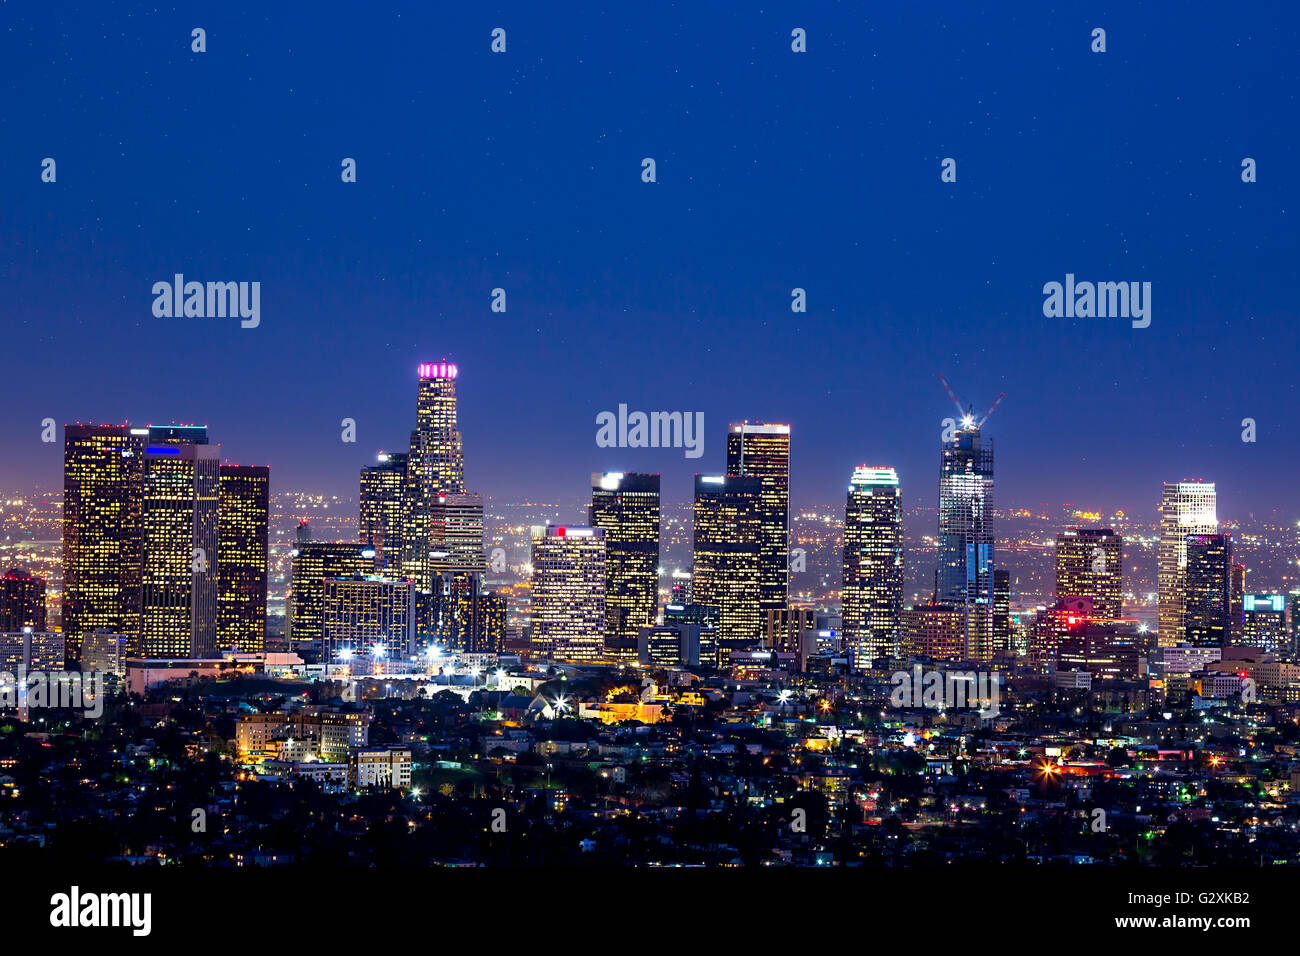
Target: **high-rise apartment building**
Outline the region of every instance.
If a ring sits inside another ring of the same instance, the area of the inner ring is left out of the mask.
[[[1056,537],[1056,594],[1058,601],[1072,597],[1087,597],[1091,599],[1095,615],[1116,620],[1122,616],[1123,553],[1122,548],[1122,536],[1110,528],[1095,528],[1073,527],[1058,533]]]
[[[760,642],[763,630],[763,619],[760,601],[761,559],[764,539],[760,528],[765,511],[761,498],[763,486],[760,477],[730,474],[722,476],[696,475],[693,520],[693,552],[692,591],[695,604],[717,607],[719,615],[719,642]]]
[[[217,571],[218,582],[217,609],[217,643],[221,649],[233,648],[244,653],[260,653],[265,647],[268,570],[269,467],[221,464],[219,468]]]
[[[532,646],[535,654],[566,661],[590,661],[602,659],[604,653],[605,607],[605,533],[601,528],[562,526],[533,527],[531,603]]]
[[[727,438],[727,475],[757,477],[761,484],[757,509],[759,544],[759,612],[787,607],[789,599],[790,533],[789,500],[790,446],[790,425],[746,423],[730,425]]]
[[[1185,481],[1164,484],[1160,509],[1160,538],[1158,548],[1157,584],[1159,605],[1158,618],[1158,642],[1160,647],[1168,647],[1182,642],[1187,634],[1184,614],[1188,535],[1215,535],[1218,527],[1215,483]]]
[[[630,662],[636,660],[638,635],[641,627],[654,623],[658,605],[658,571],[660,552],[660,475],[654,474],[592,473],[592,502],[589,509],[589,524],[605,532],[606,566],[605,600],[606,612],[605,643],[608,657]]]
[[[903,542],[901,498],[897,474],[893,468],[863,466],[855,469],[849,483],[845,515],[842,572],[842,629],[845,646],[853,650],[856,667],[866,668],[874,658],[896,654],[899,648],[903,589]]]

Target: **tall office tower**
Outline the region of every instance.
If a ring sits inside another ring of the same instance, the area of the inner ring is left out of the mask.
[[[845,645],[853,650],[857,668],[868,668],[875,658],[897,654],[899,646],[903,590],[903,534],[901,520],[901,498],[897,475],[893,468],[861,465],[853,471],[848,490],[845,515],[842,572],[842,628]]]
[[[994,555],[993,512],[993,443],[984,446],[979,425],[971,424],[958,429],[942,449],[938,527],[938,563],[935,593],[935,603],[953,606],[962,612],[964,652],[966,659],[988,661],[993,655],[992,620]]]
[[[1013,651],[1012,630],[1010,607],[1011,588],[1010,573],[1007,569],[994,569],[992,623],[994,653],[1008,653]]]
[[[312,541],[312,530],[309,522],[305,517],[299,520],[295,530],[295,543],[300,545],[304,543]]]
[[[218,539],[217,551],[218,607],[217,612],[218,644],[221,649],[232,648],[244,653],[259,653],[265,648],[268,569],[269,467],[222,464],[219,469]]]
[[[1123,567],[1122,536],[1110,528],[1093,528],[1073,527],[1058,533],[1056,537],[1056,598],[1061,601],[1070,597],[1086,597],[1091,598],[1095,616],[1113,619],[1122,618],[1122,593]]]
[[[759,603],[760,613],[770,609],[782,609],[788,606],[789,595],[790,533],[789,499],[790,425],[752,423],[731,424],[727,438],[727,475],[758,477],[761,482],[758,509],[760,554]]]
[[[606,616],[605,641],[607,658],[631,662],[636,660],[639,628],[654,623],[658,606],[658,568],[660,553],[660,476],[656,474],[592,473],[592,502],[589,509],[589,524],[605,531],[606,563]]]
[[[75,425],[65,425],[63,532],[63,601],[62,623],[69,661],[79,661],[83,637],[101,629],[124,635],[129,654],[138,656],[141,631],[142,482],[146,429],[133,429],[126,425]]]
[[[286,614],[289,643],[295,649],[323,639],[324,581],[334,579],[371,576],[374,571],[374,552],[367,544],[328,542],[300,541],[292,552],[291,587]]]
[[[415,584],[409,581],[397,581],[375,576],[357,575],[343,578],[325,578],[322,587],[322,660],[332,664],[345,662],[355,655],[365,655],[392,660],[406,660],[413,654],[415,635]]]
[[[719,608],[718,646],[740,642],[758,643],[762,637],[763,619],[760,601],[761,561],[763,542],[761,527],[763,483],[758,476],[706,476],[697,474],[695,479],[692,590],[695,603]],[[725,666],[727,660],[719,660],[719,666]]]
[[[26,626],[38,633],[46,631],[46,584],[44,580],[15,567],[0,577],[0,632],[21,632]]]
[[[1244,646],[1259,647],[1270,653],[1287,655],[1291,653],[1286,622],[1286,596],[1280,593],[1268,595],[1243,594],[1243,636],[1241,642]]]
[[[149,657],[203,658],[212,656],[217,650],[219,473],[219,446],[169,441],[145,447],[142,508],[142,654]]]
[[[1244,605],[1246,568],[1244,564],[1234,563],[1230,569],[1229,588],[1229,643],[1239,646],[1243,644],[1244,636]]]
[[[456,389],[457,367],[453,364],[443,363],[422,363],[418,366],[417,411],[416,429],[412,431],[404,493],[403,530],[405,545],[402,566],[404,574],[413,578],[425,589],[431,588],[431,571],[429,561],[430,522],[434,506],[440,497],[459,495],[465,493],[462,442],[457,422],[458,412]]]
[[[428,497],[465,493],[462,441],[458,426],[458,410],[455,384],[458,373],[457,365],[444,363],[423,363],[418,368],[417,414],[416,433],[419,439],[421,466],[428,469],[425,478],[433,483]]]
[[[1232,636],[1231,614],[1232,562],[1232,535],[1226,534],[1191,534],[1186,538],[1186,564],[1184,578],[1184,611],[1185,641],[1195,646],[1221,647],[1230,644]]]
[[[533,528],[531,605],[532,641],[535,653],[564,661],[589,661],[602,659],[605,622],[605,538],[603,529],[587,527],[545,526]]]
[[[1218,525],[1215,483],[1190,482],[1164,483],[1160,508],[1160,538],[1158,548],[1158,645],[1168,648],[1184,641],[1186,633],[1184,614],[1188,535],[1216,534]]]
[[[391,454],[379,453],[376,465],[360,469],[359,541],[374,548],[378,566],[384,568],[400,566],[403,545],[402,534],[403,507],[408,455],[404,453]]]

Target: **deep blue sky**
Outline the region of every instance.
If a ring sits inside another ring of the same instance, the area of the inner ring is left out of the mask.
[[[39,444],[40,420],[207,421],[232,460],[271,464],[274,486],[355,494],[357,469],[379,449],[400,449],[413,423],[416,362],[449,358],[458,363],[469,487],[506,498],[580,496],[592,469],[663,471],[666,495],[685,499],[693,472],[721,470],[725,422],[747,418],[793,423],[795,504],[840,501],[852,466],[864,461],[898,466],[909,505],[935,500],[940,420],[952,411],[936,373],[981,409],[1008,393],[986,430],[996,441],[999,503],[1074,502],[1155,510],[1161,480],[1195,475],[1219,481],[1222,513],[1295,511],[1297,320],[1298,11],[1295,3],[945,4],[825,3],[712,4],[413,4],[399,15],[355,4],[68,5],[12,1],[0,6],[0,249],[4,339],[0,482],[59,482],[62,446]],[[595,414],[624,402],[634,409],[703,410],[709,437],[705,457],[595,446]],[[197,280],[260,280],[262,327],[244,331],[234,319],[154,319],[150,285],[179,271]],[[1153,282],[1153,322],[1141,331],[1121,319],[1044,319],[1041,287],[1070,270],[1081,279]],[[358,420],[358,444],[338,440],[343,416]],[[940,183],[940,159],[957,158],[958,183]],[[358,159],[358,183],[340,183],[342,157]],[[507,289],[508,313],[489,312],[490,289]],[[808,313],[790,313],[793,286],[808,289]],[[207,29],[208,53],[190,53],[192,27]],[[1258,160],[1259,182],[1240,182],[1242,157]],[[508,53],[489,52],[491,29],[507,29]],[[791,28],[807,29],[808,53],[790,52]],[[1091,28],[1106,28],[1108,53],[1090,52]],[[656,158],[659,183],[641,183],[640,161]],[[40,183],[44,156],[57,159],[58,183]],[[1242,444],[1240,420],[1257,419],[1258,443]]]

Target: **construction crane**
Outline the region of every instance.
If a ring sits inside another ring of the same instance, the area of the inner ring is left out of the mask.
[[[959,413],[962,428],[968,430],[979,430],[987,421],[1001,401],[1006,396],[1002,392],[981,419],[976,424],[973,412],[973,405],[968,405],[967,409],[963,410],[960,402],[943,374],[939,372],[939,377]]]

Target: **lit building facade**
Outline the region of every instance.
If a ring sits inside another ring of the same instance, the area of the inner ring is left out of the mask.
[[[427,589],[431,586],[432,573],[429,562],[431,523],[436,503],[440,497],[460,495],[465,491],[463,449],[458,423],[458,405],[456,383],[459,371],[456,365],[444,361],[439,363],[422,363],[418,366],[417,407],[416,427],[411,434],[411,443],[406,469],[403,533],[405,539],[403,572]]]
[[[142,592],[141,653],[147,657],[211,657],[217,648],[219,473],[219,445],[189,442],[163,435],[155,445],[155,433],[151,428],[150,445],[145,446],[142,506]]]
[[[966,613],[963,609],[947,605],[920,605],[902,610],[901,620],[900,653],[906,657],[927,657],[937,661],[960,661],[965,659],[966,629]]]
[[[605,602],[605,541],[603,529],[587,527],[546,526],[533,528],[532,540],[531,633],[534,654],[566,661],[592,661],[604,658]]]
[[[367,545],[356,543],[300,541],[292,553],[291,588],[287,604],[288,637],[292,647],[323,640],[324,593],[326,579],[370,576],[375,570],[374,552]]]
[[[1157,559],[1158,613],[1158,641],[1160,647],[1168,647],[1183,642],[1186,634],[1184,615],[1187,560],[1187,541],[1189,535],[1211,535],[1217,533],[1217,497],[1214,483],[1184,481],[1164,484],[1160,509],[1160,536]]]
[[[727,475],[757,477],[760,481],[757,509],[759,544],[759,611],[786,608],[789,598],[790,528],[789,509],[790,425],[746,423],[730,425],[727,438]]]
[[[899,648],[903,591],[903,539],[901,497],[897,474],[893,468],[863,466],[855,469],[850,481],[846,502],[842,572],[842,631],[845,644],[852,649],[858,667],[866,667],[877,657],[896,654]]]
[[[1123,551],[1122,536],[1110,528],[1093,528],[1073,527],[1058,533],[1056,537],[1056,595],[1058,600],[1074,597],[1087,597],[1091,599],[1095,614],[1117,620],[1122,614]]]
[[[247,653],[261,652],[265,647],[268,570],[269,467],[220,464],[219,471],[218,538],[217,557],[218,594],[217,599],[218,643],[221,648]]]
[[[354,656],[366,655],[394,660],[405,660],[413,655],[415,648],[415,586],[413,582],[358,575],[347,578],[326,578],[323,583],[322,655],[329,664],[345,663]]]
[[[62,623],[69,659],[78,660],[84,635],[103,629],[124,635],[132,654],[139,652],[141,613],[142,509],[144,450],[148,429],[134,429],[127,425],[74,425],[65,426],[64,466]]]
[[[761,495],[763,487],[760,477],[729,474],[724,476],[696,475],[693,520],[693,552],[692,591],[695,604],[717,607],[719,615],[718,645],[750,642],[757,644],[762,638],[763,620],[759,596],[763,539],[760,529],[762,510]]]
[[[46,586],[44,580],[18,568],[13,568],[0,577],[0,632],[20,632],[25,628],[30,628],[35,632],[44,632],[46,628]]]
[[[1184,600],[1183,617],[1186,643],[1196,646],[1222,647],[1232,644],[1232,535],[1226,534],[1191,534],[1186,537],[1186,565],[1184,575]]]
[[[1243,596],[1243,634],[1241,643],[1250,647],[1258,647],[1270,653],[1290,656],[1295,652],[1288,635],[1286,616],[1287,596],[1279,593],[1263,595],[1247,594]]]
[[[654,622],[658,605],[658,570],[660,554],[660,476],[655,474],[592,473],[592,502],[589,509],[589,524],[604,531],[606,555],[605,603],[606,607],[606,653],[611,659],[634,660],[637,655],[637,639],[641,628]]]
[[[938,524],[938,566],[936,572],[935,602],[961,610],[963,622],[964,658],[985,661],[990,659],[995,651],[992,630],[994,551],[993,513],[993,478],[994,458],[992,441],[985,446],[979,425],[956,429],[952,440],[942,446]]]
[[[361,469],[359,503],[359,542],[370,546],[375,551],[377,566],[381,568],[400,567],[404,544],[403,534],[404,494],[407,478],[408,455],[404,453],[379,453],[376,464]]]

